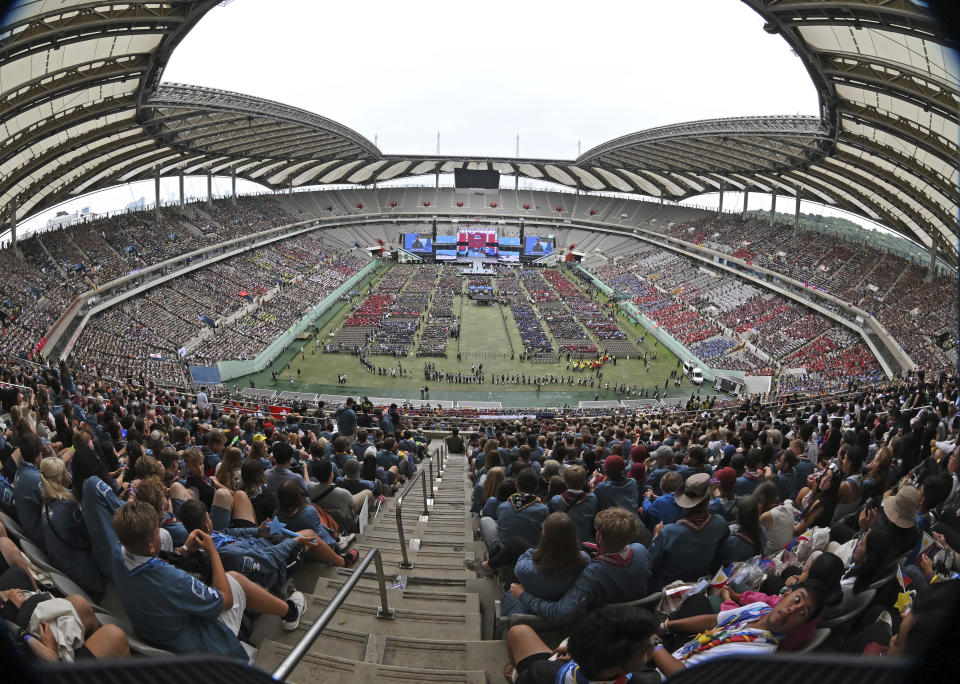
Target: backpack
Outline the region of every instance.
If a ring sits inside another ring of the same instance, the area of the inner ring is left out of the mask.
[[[317,511],[320,522],[324,527],[328,528],[335,539],[339,539],[339,525],[331,514],[315,503],[310,503]]]

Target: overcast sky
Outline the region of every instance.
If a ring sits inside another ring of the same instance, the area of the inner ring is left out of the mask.
[[[653,1],[490,0],[478,5],[432,0],[338,3],[313,0],[235,0],[211,10],[175,49],[162,80],[214,87],[274,100],[328,117],[359,132],[390,154],[433,154],[439,130],[442,155],[514,156],[517,133],[523,157],[574,159],[579,141],[583,151],[616,137],[647,128],[707,118],[744,115],[817,114],[816,92],[802,63],[782,38],[764,32],[762,18],[738,0],[683,0]],[[101,192],[57,208],[71,213],[86,205],[97,212],[119,209],[141,197],[153,202],[152,181]],[[187,196],[205,195],[206,178],[187,178]],[[177,180],[164,179],[161,194],[165,200],[176,198]],[[21,226],[24,234],[45,223],[52,210]],[[753,192],[750,208],[769,208],[769,198]],[[214,194],[228,193],[230,179],[214,179]],[[262,190],[261,186],[238,180],[239,192]],[[804,202],[803,211],[838,213]],[[726,207],[742,201],[742,196],[728,192]],[[716,195],[694,201],[715,204]]]
[[[523,157],[575,158],[578,139],[584,151],[614,137],[651,127],[713,117],[774,114],[817,114],[816,92],[801,62],[782,38],[763,32],[763,19],[739,0],[683,0],[653,1],[490,0],[476,5],[442,0],[342,3],[309,0],[236,0],[209,12],[174,52],[162,80],[215,87],[280,101],[333,119],[378,142],[385,154],[431,154],[440,131],[442,154],[513,156],[518,133]]]

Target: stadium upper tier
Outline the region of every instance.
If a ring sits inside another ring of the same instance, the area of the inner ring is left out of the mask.
[[[574,160],[384,155],[371,142],[341,124],[286,105],[209,88],[160,83],[163,69],[177,43],[219,0],[140,2],[20,1],[6,16],[0,41],[0,112],[4,141],[0,162],[0,208],[14,222],[86,192],[132,181],[182,174],[234,175],[275,188],[334,183],[368,184],[400,177],[449,172],[464,167],[545,180],[587,191],[609,190],[676,199],[725,190],[771,193],[825,204],[878,221],[950,261],[956,261],[960,107],[960,78],[953,44],[922,4],[905,0],[851,0],[817,3],[776,0],[743,0],[767,21],[765,30],[781,34],[806,64],[820,97],[819,117],[748,117],[692,122],[634,133],[596,147]]]
[[[254,196],[187,205],[183,216],[174,208],[122,214],[32,236],[0,254],[0,266],[8,276],[0,284],[0,308],[4,323],[0,352],[11,355],[51,354],[45,344],[56,328],[63,340],[72,328],[67,311],[78,317],[98,298],[108,299],[133,287],[149,288],[91,319],[73,352],[124,374],[147,369],[167,382],[182,377],[182,366],[150,357],[172,358],[190,340],[198,341],[205,326],[200,315],[217,322],[217,342],[197,346],[196,356],[211,361],[252,357],[286,329],[312,303],[322,299],[370,260],[368,249],[396,249],[407,222],[428,234],[435,215],[440,219],[438,230],[452,234],[465,222],[492,222],[503,235],[519,233],[519,217],[525,218],[528,233],[554,234],[557,253],[582,253],[584,266],[711,366],[767,374],[776,366],[813,368],[831,355],[840,359],[833,370],[873,365],[868,352],[848,336],[851,328],[759,284],[687,257],[652,245],[644,236],[712,250],[799,281],[874,315],[919,367],[935,371],[951,363],[952,355],[941,347],[955,326],[956,293],[947,274],[925,283],[925,267],[864,244],[846,242],[828,234],[801,232],[796,235],[759,221],[686,207],[590,195],[524,191],[500,191],[496,210],[489,209],[490,197],[444,188],[392,188],[376,190],[345,190]],[[241,251],[216,263],[186,257],[207,250],[220,255],[230,240],[239,240]],[[309,232],[265,244],[263,235],[293,224]],[[264,298],[253,311],[245,310],[248,300],[270,292],[282,283],[284,292]]]

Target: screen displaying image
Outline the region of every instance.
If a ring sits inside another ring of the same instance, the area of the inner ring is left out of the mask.
[[[551,239],[535,236],[526,236],[525,253],[530,256],[544,256],[553,252],[553,243]]]
[[[457,258],[457,250],[453,249],[438,249],[436,252],[436,260],[453,260]]]
[[[435,240],[435,244],[440,245],[457,245],[457,235],[438,235]]]
[[[508,262],[519,262],[520,257],[519,252],[500,252],[499,257],[499,261]]]
[[[428,236],[424,236],[418,233],[408,233],[404,235],[404,249],[410,252],[421,253],[428,253],[432,252],[432,239]]]
[[[521,241],[519,237],[499,237],[499,244],[501,247],[510,246],[514,246],[518,247],[521,246]]]
[[[492,256],[497,256],[497,234],[484,232],[463,231],[458,234],[458,250],[461,256],[475,257]]]

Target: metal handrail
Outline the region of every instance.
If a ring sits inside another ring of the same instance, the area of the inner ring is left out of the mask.
[[[376,547],[369,550],[356,566],[349,578],[310,627],[307,632],[293,647],[290,652],[272,674],[274,680],[285,681],[290,674],[333,618],[335,614],[359,581],[371,562],[375,562],[381,604],[377,612],[377,618],[390,619],[395,618],[395,609],[388,608],[387,594],[380,549]]]
[[[422,516],[428,515],[428,507],[427,484],[424,478],[425,470],[421,467],[415,474],[406,488],[396,497],[395,504],[398,536],[402,555],[402,561],[398,564],[402,568],[411,568],[414,566],[409,562],[404,534],[402,518],[402,504],[407,495],[412,490],[418,478],[422,485],[423,503]]]

